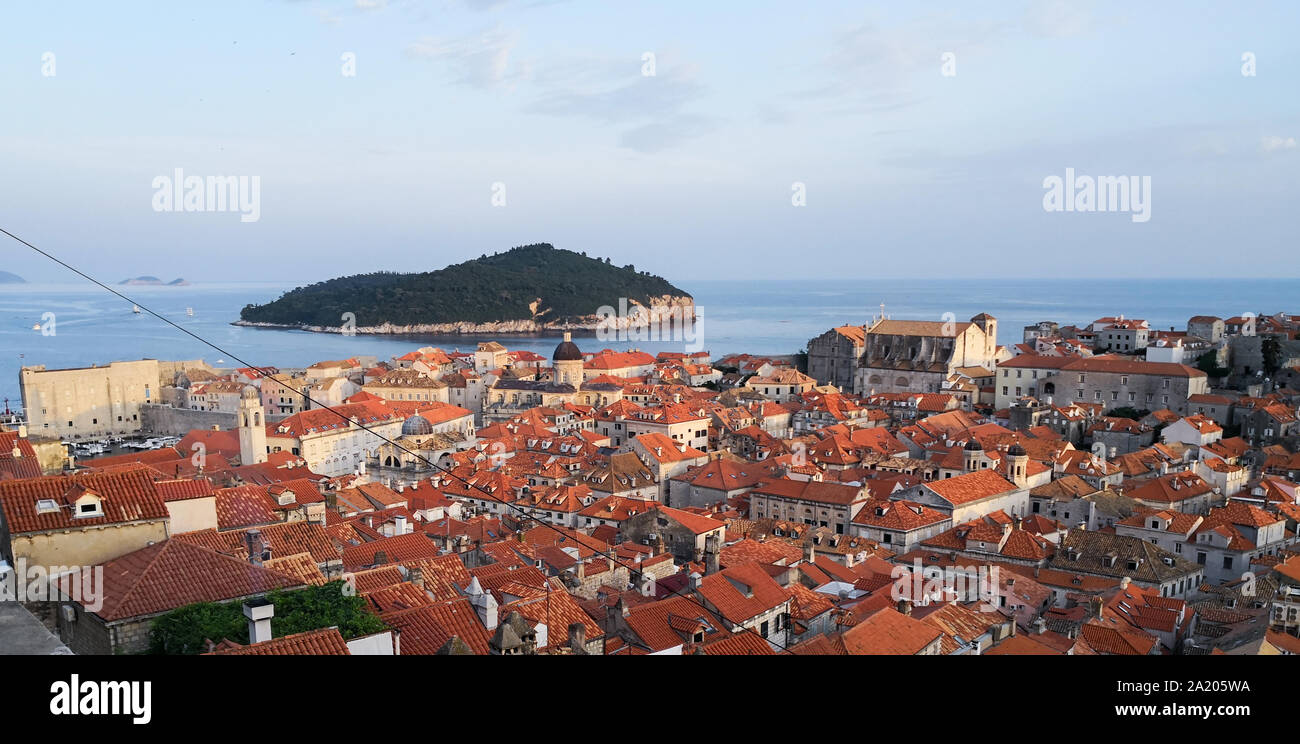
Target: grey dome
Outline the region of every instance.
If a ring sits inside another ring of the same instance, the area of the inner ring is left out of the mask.
[[[576,344],[572,342],[570,333],[566,331],[562,342],[556,347],[552,357],[552,361],[582,361],[584,357]]]
[[[1026,456],[1027,454],[1026,450],[1018,443],[1012,445],[1008,450],[1008,455],[1014,457]]]
[[[428,435],[433,433],[433,425],[425,418],[417,414],[410,417],[403,422],[401,433],[404,436],[419,436]]]
[[[969,451],[982,451],[982,447],[976,439],[972,438],[964,445],[964,450]]]

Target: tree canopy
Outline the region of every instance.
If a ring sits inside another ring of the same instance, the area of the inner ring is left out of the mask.
[[[690,296],[663,278],[636,271],[632,265],[620,268],[604,261],[544,244],[533,244],[424,273],[376,272],[332,279],[289,291],[270,303],[243,307],[241,320],[296,326],[340,327],[342,313],[353,312],[357,326],[410,325],[464,322],[479,323],[534,319],[530,304],[539,299],[538,310],[545,322],[558,322],[596,314],[601,305],[618,308],[621,297],[647,304],[656,296]]]

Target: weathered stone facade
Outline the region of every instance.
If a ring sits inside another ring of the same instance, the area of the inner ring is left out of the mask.
[[[957,367],[994,367],[997,354],[996,336],[997,320],[982,313],[967,322],[904,321],[888,319],[877,320],[867,331],[853,391],[860,395],[879,393],[940,393],[943,384]]]

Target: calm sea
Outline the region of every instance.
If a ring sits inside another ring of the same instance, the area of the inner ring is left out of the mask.
[[[678,283],[696,298],[704,349],[716,356],[734,352],[789,354],[804,348],[809,339],[835,325],[862,324],[881,309],[894,318],[940,320],[950,312],[961,322],[983,311],[999,319],[999,343],[1019,343],[1023,326],[1042,320],[1082,324],[1107,315],[1144,318],[1155,328],[1184,328],[1189,316],[1204,314],[1228,317],[1244,313],[1300,312],[1300,279],[1220,280],[861,280],[821,281],[706,281]],[[20,406],[18,368],[25,364],[44,364],[48,369],[144,358],[177,359],[201,358],[216,366],[238,366],[233,355],[257,365],[300,367],[322,360],[372,354],[382,359],[425,345],[470,350],[480,338],[469,336],[434,337],[348,336],[230,326],[244,304],[269,302],[294,285],[259,283],[200,283],[185,287],[118,287],[124,294],[226,350],[217,351],[146,314],[132,314],[130,304],[90,284],[44,284],[0,285],[0,393],[14,409]],[[578,337],[580,347],[681,351],[685,341],[606,342]],[[558,336],[490,336],[511,348],[532,350],[549,356]],[[54,334],[46,335],[32,326],[47,325],[52,312]]]

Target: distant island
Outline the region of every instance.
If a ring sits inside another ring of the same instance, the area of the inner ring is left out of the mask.
[[[141,286],[189,286],[189,282],[182,278],[178,278],[169,282],[164,282],[157,277],[145,275],[133,278],[129,278],[124,280],[119,283],[120,285]]]
[[[26,280],[15,274],[4,271],[0,271],[0,284],[11,284],[26,283]]]
[[[693,298],[661,277],[637,271],[633,265],[617,267],[611,261],[535,243],[428,272],[414,273],[380,272],[337,278],[292,290],[270,303],[244,306],[236,325],[290,328],[328,332],[341,332],[345,313],[353,313],[358,333],[399,334],[436,333],[521,333],[565,329],[596,329],[602,305],[618,309],[622,297],[628,309],[638,306],[663,311],[678,310],[686,321],[695,318]]]

